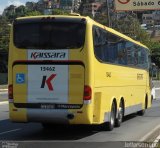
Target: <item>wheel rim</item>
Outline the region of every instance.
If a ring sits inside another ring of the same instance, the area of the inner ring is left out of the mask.
[[[113,125],[114,127],[115,119],[115,105],[113,103],[112,107],[111,116],[111,125]]]
[[[119,108],[119,112],[118,117],[119,121],[122,122],[123,116],[123,107],[120,106]]]

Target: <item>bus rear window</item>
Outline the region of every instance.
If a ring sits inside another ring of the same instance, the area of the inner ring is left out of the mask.
[[[79,48],[83,47],[85,39],[85,31],[86,27],[85,23],[79,22],[59,22],[53,21],[55,22],[43,22],[23,23],[15,23],[14,26],[14,42],[15,46],[19,48],[34,49],[60,49]]]

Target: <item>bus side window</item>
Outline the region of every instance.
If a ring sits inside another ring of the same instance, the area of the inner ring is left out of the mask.
[[[148,56],[146,55],[148,55],[146,50],[144,48],[140,47],[138,47],[139,51],[138,49],[138,67],[146,69],[149,69],[148,60]]]
[[[105,57],[104,49],[105,39],[105,34],[102,29],[101,29],[94,27],[93,30],[93,34],[94,44],[94,48],[95,54],[99,60],[104,61]]]
[[[125,41],[121,41],[117,43],[117,57],[115,63],[121,64],[122,65],[126,65],[127,64],[126,53],[126,42]]]
[[[97,28],[95,28],[94,31],[94,45],[95,47],[100,46],[101,42],[101,41],[100,38],[101,40],[100,34],[100,30]]]
[[[126,44],[126,48],[127,58],[127,65],[131,66],[135,66],[135,62],[136,64],[135,59],[136,61],[135,56],[135,48],[134,44],[128,41]]]
[[[94,47],[95,55],[99,58],[97,59],[101,59],[101,50],[99,49],[100,43],[99,44],[100,33],[98,29],[99,28],[93,28],[93,37]]]

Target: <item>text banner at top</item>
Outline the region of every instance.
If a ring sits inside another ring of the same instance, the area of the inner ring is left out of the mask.
[[[115,0],[115,10],[118,11],[132,11],[147,10],[160,10],[160,0]]]

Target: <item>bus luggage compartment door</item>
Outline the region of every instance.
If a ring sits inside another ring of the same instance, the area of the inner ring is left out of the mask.
[[[83,104],[84,79],[84,68],[85,67],[80,64],[78,65],[74,64],[50,63],[48,64],[44,63],[30,63],[22,65],[18,64],[13,67],[13,74],[14,80],[13,84],[14,98],[14,102],[17,103],[23,103],[38,104],[41,106],[36,105],[35,107],[42,107],[43,104],[52,104],[58,105],[58,106],[63,108],[68,107],[64,105],[70,104],[71,105],[67,108],[72,108],[72,104]],[[52,105],[53,109],[56,106]]]

